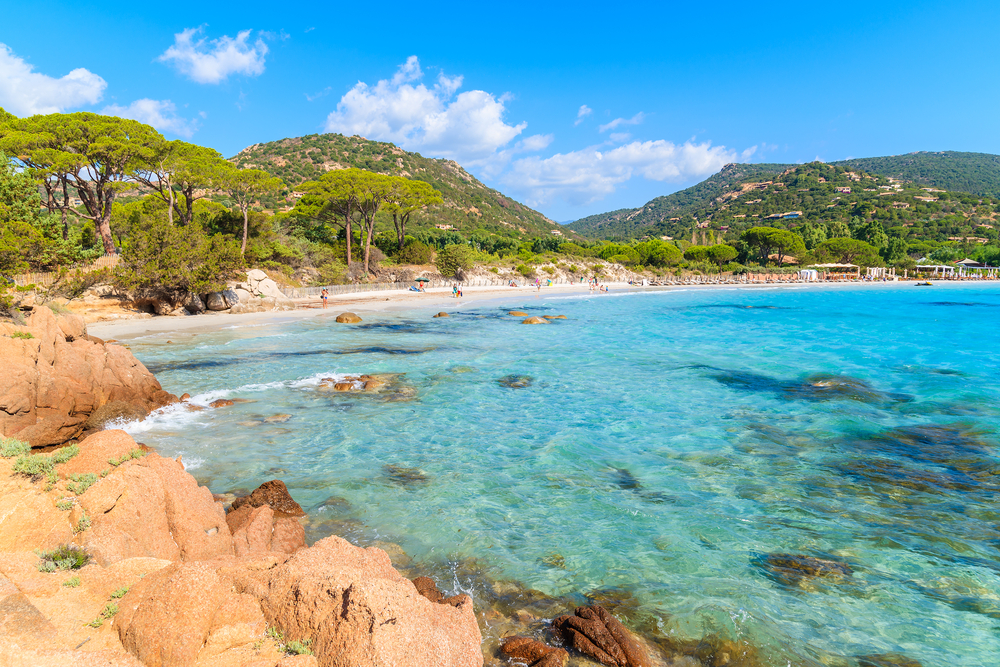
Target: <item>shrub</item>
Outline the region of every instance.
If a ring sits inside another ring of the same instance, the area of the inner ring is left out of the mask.
[[[81,584],[81,580],[79,576],[74,576],[62,583],[62,586],[72,588],[79,587]]]
[[[469,246],[462,244],[454,244],[446,247],[437,253],[435,263],[440,273],[446,277],[458,277],[459,272],[471,269],[473,265],[472,250]]]
[[[95,619],[86,625],[97,629],[103,625],[104,621],[114,617],[118,613],[119,609],[117,604],[113,602],[109,602],[105,606],[100,615]]]
[[[318,271],[317,280],[319,284],[326,285],[345,284],[347,279],[347,266],[342,262],[338,260],[334,260],[325,263],[318,267]]]
[[[533,277],[534,273],[534,268],[530,267],[525,264],[520,264],[515,269],[518,273],[527,278]]]
[[[403,249],[398,251],[395,256],[396,261],[401,264],[413,264],[422,265],[430,263],[433,253],[433,248],[429,245],[416,240],[410,240],[404,245]]]
[[[551,275],[553,275],[556,273],[556,269],[554,267],[548,266],[544,266],[546,267],[542,267],[542,270]]]
[[[16,331],[10,334],[11,338],[18,339],[33,339],[34,335],[30,332],[24,331]]]
[[[83,549],[74,545],[65,544],[46,552],[36,552],[41,560],[38,566],[39,571],[48,572],[53,572],[57,570],[78,570],[87,564],[90,560],[90,555]]]
[[[26,454],[30,451],[30,447],[27,443],[11,438],[0,436],[0,456],[7,458],[17,457]]]

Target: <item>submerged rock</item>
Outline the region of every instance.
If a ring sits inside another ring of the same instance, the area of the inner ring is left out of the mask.
[[[426,576],[422,576],[411,580],[416,588],[418,593],[432,602],[459,607],[469,598],[464,595],[459,595],[447,597],[437,589],[436,584],[432,578]]]
[[[909,401],[911,397],[880,392],[864,381],[853,377],[828,374],[818,374],[807,377],[801,384],[788,387],[787,393],[793,397],[819,401],[828,400],[852,400],[865,403],[881,403],[889,401]]]
[[[248,496],[237,498],[232,505],[232,511],[246,505],[257,508],[267,504],[273,510],[291,516],[304,516],[305,514],[301,507],[291,496],[284,482],[280,480],[271,480],[261,485]]]
[[[289,421],[293,415],[287,414],[276,414],[267,417],[262,420],[266,423],[283,423]]]
[[[887,653],[883,654],[874,654],[857,657],[858,667],[923,667],[921,663],[916,660],[912,659],[900,654],[894,653]]]
[[[336,317],[336,322],[341,323],[359,323],[363,321],[359,316],[352,312],[344,312]]]
[[[508,312],[509,317],[510,316],[519,317],[526,317],[529,315],[525,312],[516,310],[513,310]]]
[[[435,318],[445,318],[450,317],[448,313],[442,311],[438,313],[433,316]]]
[[[383,471],[390,482],[396,485],[406,487],[421,485],[426,484],[429,480],[428,476],[418,468],[401,466],[390,464],[383,465]]]
[[[614,667],[650,667],[650,660],[643,648],[623,625],[602,606],[584,606],[576,609],[574,615],[560,616],[552,621],[552,626],[561,636],[565,644],[602,664]]]
[[[501,642],[500,652],[505,656],[522,664],[526,664],[530,667],[565,667],[570,656],[566,650],[549,646],[533,638],[521,636],[504,638]]]
[[[533,316],[526,319],[522,321],[522,324],[548,324],[549,322],[548,320],[542,317]]]
[[[214,408],[230,407],[236,403],[232,400],[224,399],[218,399],[209,403],[209,407]]]
[[[534,382],[532,376],[511,374],[498,379],[497,381],[501,386],[514,389],[527,388]]]
[[[541,317],[549,320],[556,319],[563,319],[561,320],[569,319],[564,315],[546,315]]]
[[[754,564],[765,570],[772,579],[787,585],[798,585],[805,579],[818,577],[840,579],[851,577],[854,571],[848,564],[842,562],[796,554],[778,553],[761,555],[754,560]]]

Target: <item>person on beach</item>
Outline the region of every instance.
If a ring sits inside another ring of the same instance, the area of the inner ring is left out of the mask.
[[[459,293],[458,286],[457,284],[453,284],[453,298],[458,298]]]
[[[329,294],[327,289],[323,288],[321,292],[322,308],[327,308],[328,302],[328,298]]]
[[[460,298],[463,296],[462,285],[458,283],[457,288],[457,297]]]

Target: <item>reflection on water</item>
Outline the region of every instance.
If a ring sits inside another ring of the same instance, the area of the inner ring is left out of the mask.
[[[503,634],[546,634],[546,620],[582,604],[600,603],[616,613],[678,665],[987,665],[1000,653],[1000,459],[997,448],[1000,351],[987,333],[1000,325],[1000,290],[959,284],[934,293],[898,288],[690,291],[507,303],[432,321],[429,313],[366,316],[361,327],[316,320],[196,335],[166,347],[167,335],[132,341],[132,349],[173,393],[190,392],[201,405],[222,397],[255,399],[220,410],[170,410],[129,428],[163,453],[200,461],[193,474],[216,491],[247,489],[279,476],[309,513],[308,539],[335,533],[362,544],[377,544],[413,576],[427,574],[449,595],[462,590],[475,597],[489,654]],[[405,376],[405,384],[370,394],[335,390],[359,377]],[[568,315],[558,327],[524,327],[505,314],[512,309]],[[961,307],[961,316],[945,315],[942,306]]]

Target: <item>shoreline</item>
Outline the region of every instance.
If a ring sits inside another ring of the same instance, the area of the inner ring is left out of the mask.
[[[322,308],[318,299],[298,299],[294,310],[236,314],[224,312],[178,317],[165,316],[92,322],[87,324],[88,333],[103,339],[130,339],[142,336],[176,332],[205,333],[230,328],[288,322],[317,317],[335,317],[346,310],[363,315],[380,313],[384,314],[419,313],[437,308],[447,310],[451,307],[474,308],[502,302],[511,297],[545,299],[556,297],[596,298],[616,295],[697,290],[842,289],[847,287],[892,288],[916,285],[917,280],[887,282],[819,282],[807,283],[791,282],[736,284],[707,284],[660,286],[638,286],[625,283],[609,283],[611,293],[593,293],[586,284],[545,286],[540,292],[532,287],[506,287],[500,286],[466,287],[462,299],[455,299],[448,288],[432,288],[420,294],[407,290],[393,290],[381,292],[360,292],[331,298],[327,308]],[[980,284],[955,281],[954,285]],[[934,286],[952,285],[946,280]]]

